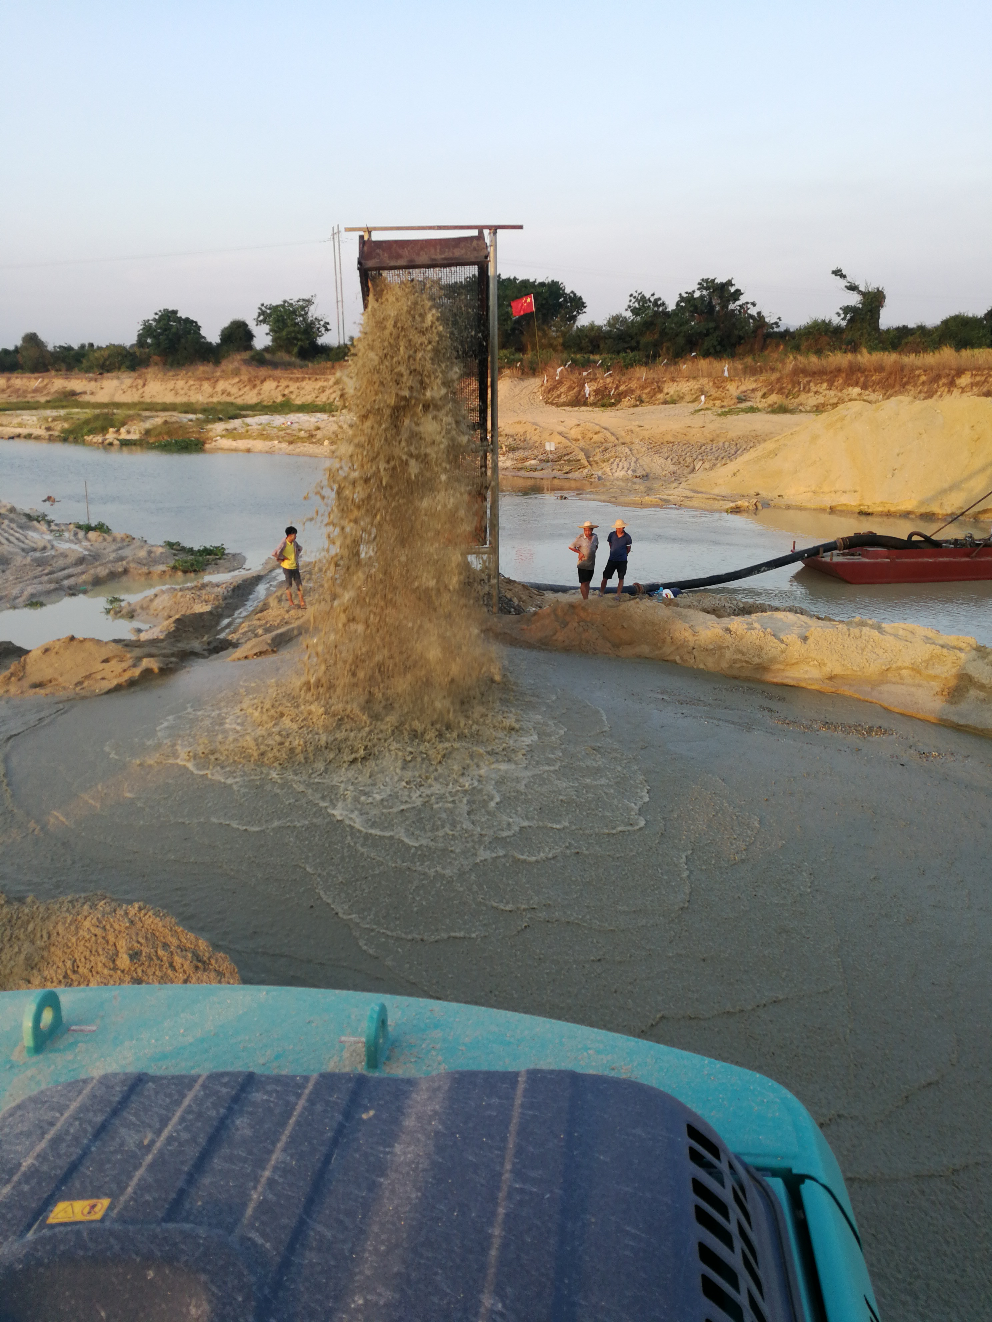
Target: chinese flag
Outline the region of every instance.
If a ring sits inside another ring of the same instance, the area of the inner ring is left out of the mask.
[[[526,314],[535,312],[534,296],[532,293],[511,301],[511,309],[512,317],[516,318]]]

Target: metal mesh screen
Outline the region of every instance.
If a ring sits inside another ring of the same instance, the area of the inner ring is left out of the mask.
[[[487,430],[489,374],[488,281],[486,269],[472,266],[424,267],[369,272],[369,284],[373,288],[380,279],[393,283],[413,281],[424,291],[438,309],[449,336],[454,357],[459,367],[459,378],[456,393],[473,436],[475,455],[469,460],[478,475],[476,538],[479,547],[488,545],[489,452]]]
[[[487,285],[478,268],[474,267],[426,268],[383,271],[370,275],[370,284],[382,279],[392,283],[414,281],[431,299],[440,312],[451,341],[454,356],[460,367],[460,378],[457,392],[469,424],[475,432],[484,431],[487,404],[488,356]]]

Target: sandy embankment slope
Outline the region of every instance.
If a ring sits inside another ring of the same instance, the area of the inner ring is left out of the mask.
[[[897,398],[874,404],[848,403],[820,417],[808,419],[735,460],[687,480],[684,494],[726,501],[749,497],[789,506],[858,512],[949,515],[965,508],[992,487],[992,398],[952,397],[937,401]],[[991,498],[973,517],[992,512]]]
[[[693,608],[691,599],[670,603],[608,599],[601,601],[562,600],[529,615],[498,618],[490,629],[507,642],[559,651],[660,660],[731,676],[832,692],[870,701],[893,711],[992,735],[992,651],[970,638],[943,635],[934,630],[906,624],[883,624],[870,620],[830,621],[780,611],[722,618]]]
[[[668,500],[692,473],[726,464],[795,426],[794,416],[761,413],[720,417],[718,411],[687,403],[650,405],[605,409],[593,406],[579,407],[544,402],[539,378],[503,377],[499,387],[500,463],[505,476],[557,478],[595,490],[597,498],[627,502]]]
[[[0,990],[99,985],[182,983],[240,984],[239,974],[231,959],[181,927],[168,914],[140,903],[124,904],[102,895],[74,896],[43,902],[30,897],[23,901],[11,901],[0,892]]]
[[[302,404],[341,404],[343,392],[343,366],[338,364],[302,369],[259,367],[233,360],[225,364],[182,369],[145,368],[138,371],[102,374],[84,373],[47,373],[34,377],[19,373],[0,373],[0,401],[55,401],[79,406],[113,404],[167,403],[190,404],[232,403],[249,405],[289,401]]]

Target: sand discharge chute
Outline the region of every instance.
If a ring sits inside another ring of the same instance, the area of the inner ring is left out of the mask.
[[[522,229],[520,225],[490,225],[482,226],[421,226],[349,227],[348,232],[359,232],[358,267],[365,310],[376,286],[410,281],[421,289],[436,307],[447,333],[457,371],[454,393],[472,436],[471,452],[467,460],[473,466],[474,541],[471,552],[486,565],[493,612],[499,610],[499,543],[497,239],[499,229]],[[417,239],[373,239],[373,233],[417,233]],[[474,230],[470,235],[451,232]]]
[[[478,731],[487,721],[487,701],[500,668],[491,644],[483,636],[478,570],[470,562],[478,522],[479,456],[487,457],[459,395],[464,383],[464,362],[454,355],[452,333],[436,298],[418,280],[373,281],[361,331],[351,356],[349,399],[351,420],[316,491],[317,556],[310,571],[310,610],[305,636],[305,657],[261,698],[246,702],[219,750],[221,758],[276,763],[330,759],[351,762],[388,749],[409,750],[410,741],[436,749]]]

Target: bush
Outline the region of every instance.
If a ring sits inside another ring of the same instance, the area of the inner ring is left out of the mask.
[[[181,316],[176,309],[161,309],[152,317],[141,322],[136,341],[137,347],[147,349],[151,355],[161,358],[168,366],[183,366],[198,362],[213,361],[216,357],[214,346],[203,336],[200,324],[193,319]]]
[[[166,540],[163,544],[174,552],[175,557],[172,568],[184,573],[196,573],[201,572],[226,554],[226,549],[223,544],[193,548],[176,541]]]
[[[94,348],[87,352],[82,361],[82,370],[92,372],[109,372],[134,371],[138,365],[138,357],[135,350],[120,344],[110,344],[105,346]]]
[[[21,365],[17,349],[0,349],[0,372],[6,373],[20,371]]]
[[[104,534],[110,534],[112,530],[104,521],[93,523],[76,522],[72,526],[86,533],[91,532],[98,532]]]
[[[234,353],[250,352],[254,345],[254,332],[246,321],[242,319],[234,319],[221,330],[218,343],[221,358],[226,357]]]

